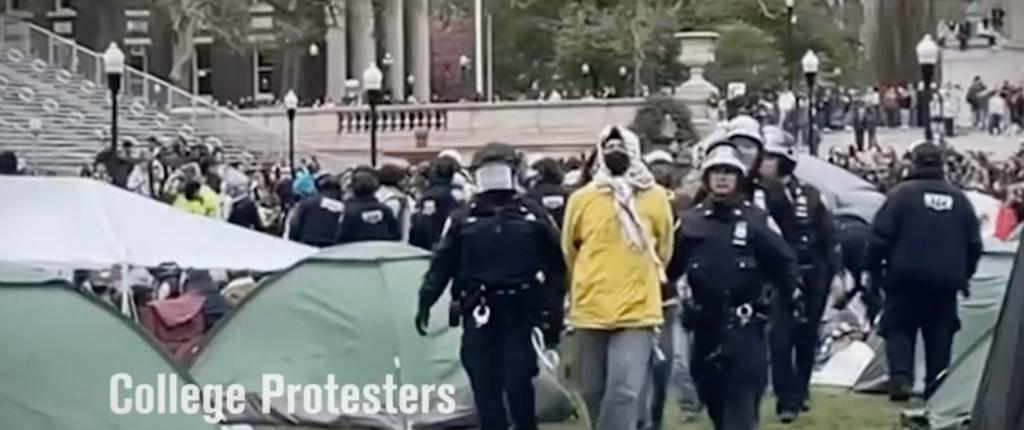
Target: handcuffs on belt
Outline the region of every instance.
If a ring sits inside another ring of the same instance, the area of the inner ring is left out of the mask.
[[[739,318],[741,326],[746,326],[751,320],[754,314],[753,307],[748,303],[746,303],[736,307],[735,312],[736,316]]]

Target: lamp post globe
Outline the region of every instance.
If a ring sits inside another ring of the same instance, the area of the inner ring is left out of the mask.
[[[377,105],[379,96],[383,83],[383,74],[376,64],[371,63],[362,74],[363,87],[367,94],[366,95],[370,110],[370,149],[371,167],[377,168]]]
[[[308,52],[311,57],[316,57],[320,54],[319,46],[314,42],[315,43],[311,43],[308,49]]]
[[[815,114],[814,110],[815,104],[815,83],[820,65],[820,60],[813,50],[808,50],[802,58],[801,63],[805,76],[807,85],[807,105],[808,123],[806,133],[809,151],[813,155],[817,156],[817,142],[814,125],[815,119]]]
[[[298,98],[293,90],[289,90],[284,99],[284,103],[286,110],[288,121],[289,130],[288,151],[290,175],[294,179],[296,174],[295,165],[295,129],[294,125],[298,102]]]
[[[932,38],[930,34],[926,34],[917,45],[915,50],[918,62],[921,68],[923,84],[921,99],[922,99],[922,111],[925,122],[925,139],[929,142],[933,142],[933,136],[931,112],[931,95],[932,91],[931,87],[939,54],[939,47]]]
[[[102,56],[112,103],[111,110],[111,149],[116,152],[118,144],[118,95],[121,88],[122,76],[124,72],[125,64],[125,56],[116,43],[112,42]]]

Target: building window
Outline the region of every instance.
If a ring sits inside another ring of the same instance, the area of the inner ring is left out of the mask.
[[[255,54],[255,86],[257,95],[272,94],[272,83],[274,68],[274,57],[275,53],[273,49],[267,48],[259,48]]]
[[[206,44],[200,44],[195,46],[196,52],[196,72],[197,94],[202,95],[212,95],[212,80],[211,51],[212,45]]]
[[[54,10],[59,10],[72,9],[72,6],[73,0],[54,0]]]
[[[7,3],[7,11],[19,11],[24,10],[29,0],[7,0],[6,5]]]

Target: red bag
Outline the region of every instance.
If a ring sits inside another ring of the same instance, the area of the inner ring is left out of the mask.
[[[1012,208],[1006,205],[1002,205],[997,214],[994,233],[997,238],[1004,241],[1014,230],[1018,223],[1017,214]]]
[[[149,302],[146,306],[139,309],[139,320],[141,325],[155,337],[158,341],[166,346],[171,355],[182,363],[187,363],[195,348],[203,339],[204,320],[202,309],[205,299],[198,295],[190,293],[176,298]]]

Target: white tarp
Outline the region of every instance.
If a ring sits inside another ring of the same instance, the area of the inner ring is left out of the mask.
[[[45,267],[60,268],[102,269],[123,263],[135,266],[152,267],[165,262],[176,262],[180,267],[212,269],[273,271],[282,269],[318,251],[314,248],[232,225],[224,221],[191,214],[102,182],[81,178],[0,176],[0,201],[4,202],[0,215],[0,261]]]
[[[966,191],[965,193],[972,205],[979,220],[982,237],[985,239],[995,238],[997,218],[1002,205],[999,200],[989,195],[975,191]]]

